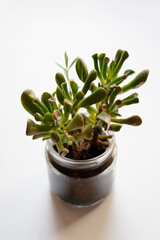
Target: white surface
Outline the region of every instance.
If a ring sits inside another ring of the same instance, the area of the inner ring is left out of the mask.
[[[0,0],[0,44],[1,118],[0,131],[1,135],[0,182],[0,240],[7,240],[92,240],[143,240],[160,240],[160,168],[159,145],[159,97],[160,81],[159,77],[160,33],[160,5],[158,0],[148,1],[139,0],[131,1],[124,0],[110,1],[101,0],[97,1],[67,1],[61,0],[57,1],[27,0],[20,1],[16,0],[1,1]],[[96,52],[106,52],[111,59],[118,48],[129,50],[130,57],[126,62],[124,68],[132,68],[137,72],[148,67],[150,71],[148,82],[139,90],[140,104],[123,109],[124,115],[140,114],[143,120],[143,124],[140,128],[125,127],[117,135],[118,154],[117,173],[114,191],[102,204],[92,209],[84,210],[73,209],[59,202],[50,194],[44,155],[44,144],[40,140],[34,141],[25,136],[26,119],[30,117],[21,106],[20,101],[21,92],[27,88],[33,89],[38,97],[44,91],[52,92],[55,86],[54,81],[54,74],[60,70],[55,64],[55,60],[63,65],[63,56],[65,49],[68,53],[71,60],[78,55],[85,59],[88,65],[92,68],[91,55]]]

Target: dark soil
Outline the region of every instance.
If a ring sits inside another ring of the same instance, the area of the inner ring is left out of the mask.
[[[59,171],[66,175],[77,178],[77,177],[81,178],[85,178],[92,177],[96,175],[101,173],[102,172],[112,164],[113,160],[113,156],[111,155],[109,159],[106,159],[106,162],[105,162],[100,166],[96,168],[91,170],[92,169],[82,169],[84,170],[78,169],[70,169],[62,166],[55,162],[54,160],[48,152],[48,158],[49,158],[52,165]],[[89,150],[83,150],[81,153],[82,158],[78,160],[83,160],[81,161],[91,158],[96,157],[103,153],[106,150],[98,150],[92,146]],[[70,147],[69,150],[70,152],[65,156],[68,158],[73,159],[72,147]]]
[[[88,150],[84,150],[79,153],[77,151],[77,153],[79,156],[78,160],[84,160],[93,158],[98,156],[102,154],[105,150],[103,149],[98,149],[93,146],[91,146]],[[69,152],[65,157],[72,159],[76,159],[74,157],[75,153],[73,153],[73,150],[71,146],[68,148]]]
[[[81,178],[85,178],[92,177],[96,175],[101,173],[102,172],[111,165],[114,159],[113,156],[110,156],[110,158],[105,160],[107,161],[105,163],[100,166],[96,168],[91,170],[92,169],[82,169],[84,170],[76,169],[70,169],[62,166],[56,163],[49,153],[48,151],[48,156],[50,160],[50,162],[57,170],[66,175],[77,178],[77,177]]]

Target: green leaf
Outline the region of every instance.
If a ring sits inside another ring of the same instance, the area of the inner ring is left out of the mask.
[[[76,58],[75,58],[71,64],[70,63],[69,70],[73,65],[76,61],[77,61],[79,57],[78,57]]]
[[[122,100],[119,99],[115,101],[110,107],[110,111],[114,111],[118,110],[118,109],[122,104]]]
[[[121,130],[120,129],[122,128],[122,125],[116,124],[111,124],[109,130],[117,132]]]
[[[114,78],[109,84],[109,85],[113,85],[114,84],[118,85],[124,81],[127,77],[127,75],[123,75],[117,78]]]
[[[102,74],[103,77],[106,81],[108,77],[107,67],[109,62],[109,58],[107,57],[105,57],[103,61],[104,61],[103,65]]]
[[[73,96],[74,98],[75,96],[75,95],[78,91],[78,86],[76,82],[72,80],[71,79],[70,84]]]
[[[97,76],[97,72],[94,70],[92,70],[89,74],[86,80],[82,89],[82,91],[84,94],[85,95],[90,87],[91,83],[95,80],[96,80]]]
[[[90,124],[94,125],[95,123],[95,121],[94,121],[88,117],[84,114],[80,114],[82,115],[84,119],[84,123],[85,125]]]
[[[133,98],[131,98],[127,100],[122,100],[122,103],[119,107],[119,108],[125,106],[125,105],[129,105],[139,103],[139,98],[135,97]]]
[[[60,135],[55,131],[53,131],[51,135],[51,140],[54,142],[52,143],[57,143],[60,139]]]
[[[72,102],[73,101],[69,93],[67,85],[67,82],[65,82],[61,84],[62,89],[65,96],[68,100]]]
[[[92,136],[92,125],[90,124],[86,125],[82,130],[82,137],[87,140],[91,140]]]
[[[111,118],[110,114],[107,114],[109,113],[102,111],[104,112],[102,112],[96,116],[96,118],[103,121],[107,126],[107,129],[110,125],[110,122]]]
[[[81,114],[78,113],[77,112],[73,118],[69,123],[64,129],[69,132],[72,131],[74,131],[78,129],[82,129],[84,126],[84,120]]]
[[[45,120],[43,116],[39,113],[35,113],[34,116],[35,120],[38,121],[44,122]]]
[[[66,69],[68,66],[68,56],[66,52],[65,53],[65,59]]]
[[[138,126],[141,125],[142,121],[140,117],[137,115],[133,115],[135,116],[132,116],[128,118],[123,119],[121,118],[122,119],[111,118],[111,121],[117,123],[130,125],[134,126]]]
[[[86,78],[87,80],[88,74],[88,70],[86,65],[84,61],[85,60],[83,60],[80,58],[79,58],[76,63],[76,71],[78,76],[81,81],[85,82]]]
[[[111,111],[111,113],[110,111],[111,117],[115,117],[120,116],[121,118],[121,114],[115,111]]]
[[[66,69],[60,65],[61,64],[56,63],[57,65],[65,71],[66,71]]]
[[[117,51],[115,57],[115,61],[114,59],[116,65],[119,61],[123,52],[124,51],[120,49],[118,50]]]
[[[103,100],[104,100],[104,99],[107,95],[107,91],[103,88],[99,88],[95,90],[92,94],[80,101],[80,103],[78,105],[79,109],[81,107],[85,107],[90,106]]]
[[[93,125],[89,124],[85,126],[80,133],[75,133],[73,136],[74,142],[78,145],[76,146],[80,147],[80,140],[85,140],[83,139],[87,140],[91,140],[92,139],[92,135],[93,129],[92,131],[92,126]]]
[[[97,72],[98,77],[102,83],[103,84],[105,84],[106,83],[104,79],[103,78],[98,65],[98,54],[96,53],[92,55],[92,56],[94,63],[94,67]]]
[[[123,51],[119,60],[115,67],[113,72],[112,77],[115,77],[117,75],[121,68],[124,62],[129,56],[129,55],[127,51]]]
[[[105,53],[101,53],[98,57],[99,61],[99,65],[101,73],[102,74],[104,62],[104,59],[106,54]]]
[[[63,74],[58,72],[57,74],[56,72],[55,79],[57,84],[60,89],[61,89],[61,84],[65,82],[66,82],[64,77]]]
[[[52,97],[47,100],[49,101],[52,111],[51,110],[52,114],[54,110],[58,108],[58,107],[56,103],[56,99],[53,97]]]
[[[40,106],[38,106],[33,103],[33,101],[36,97],[36,96],[32,90],[28,89],[24,91],[21,96],[21,102],[25,110],[31,114],[32,115],[34,115],[36,112],[41,113],[42,113],[42,110],[38,107]]]
[[[37,98],[36,97],[33,101],[33,103],[39,107],[42,111],[43,115],[42,113],[43,117],[45,113],[49,111],[49,109]]]
[[[64,112],[63,116],[61,120],[61,124],[63,124],[67,122],[72,108],[72,103],[67,99],[65,99],[64,102]]]
[[[117,96],[122,90],[122,88],[118,86],[115,87],[117,88],[114,88],[109,98],[109,104],[112,105],[114,101]]]
[[[35,123],[30,119],[28,119],[27,123],[26,134],[27,136],[40,134],[41,133],[46,133],[44,132],[48,131],[52,129],[52,126],[44,125],[39,125]]]
[[[54,130],[51,136],[51,140],[52,138],[53,143],[55,143],[58,150],[58,154],[59,153],[61,157],[63,157],[68,154],[68,152],[70,151],[63,146],[62,137],[56,132]]]
[[[58,148],[58,153],[59,153],[61,157],[65,157],[69,152],[69,150],[63,146],[63,144],[62,140],[61,140],[56,143],[57,150]]]
[[[133,98],[138,97],[138,93],[132,93],[132,94],[122,100],[123,101],[125,101]]]
[[[125,71],[124,74],[125,75],[129,76],[130,75],[134,74],[136,72],[130,69],[129,69]]]
[[[52,107],[49,101],[48,100],[53,97],[52,96],[50,93],[46,92],[44,92],[41,97],[41,99],[42,103],[46,106],[49,111],[52,112]]]
[[[87,112],[91,114],[91,115],[99,113],[98,112],[98,110],[92,106],[87,106],[86,108]]]
[[[113,72],[114,69],[116,64],[115,61],[112,61],[110,64],[109,69],[109,73]]]
[[[112,93],[113,91],[117,86],[114,84],[110,86],[108,90],[108,99],[109,97]]]
[[[90,86],[91,93],[92,92],[94,92],[97,88],[97,86],[94,86],[96,85],[92,82]]]
[[[123,93],[131,89],[134,89],[139,87],[145,83],[147,79],[149,72],[149,70],[144,70],[140,72],[131,82],[126,85],[122,87],[122,93]]]
[[[77,106],[80,101],[84,98],[84,93],[81,91],[80,91],[76,93],[75,97],[75,101],[74,101],[72,109],[74,110]]]
[[[54,123],[54,118],[52,113],[48,112],[44,115],[44,117],[47,123],[48,122]]]
[[[56,91],[55,90],[52,94],[52,98],[53,97],[56,95]]]
[[[41,133],[36,135],[33,135],[32,139],[35,140],[39,138],[45,138],[49,139],[52,133],[52,131],[48,131],[48,132]]]
[[[56,95],[58,100],[61,105],[64,105],[64,101],[65,97],[62,91],[58,86],[56,90]]]
[[[58,121],[62,118],[61,113],[59,110],[54,110],[54,111],[53,115],[55,120]]]

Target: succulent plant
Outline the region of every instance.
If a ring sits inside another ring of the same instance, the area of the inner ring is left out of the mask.
[[[58,64],[63,69],[64,74],[59,72],[55,74],[55,79],[57,86],[56,90],[53,94],[46,92],[42,94],[41,99],[38,99],[32,90],[25,90],[21,96],[21,101],[23,106],[34,118],[39,124],[30,119],[27,122],[26,135],[30,136],[34,139],[42,138],[43,140],[52,139],[54,145],[59,153],[63,157],[69,153],[69,150],[73,152],[73,159],[81,159],[81,154],[85,151],[93,147],[99,151],[104,151],[109,144],[109,140],[112,136],[112,132],[116,132],[120,130],[123,124],[126,124],[134,126],[139,126],[142,122],[141,118],[137,115],[126,118],[121,118],[120,109],[125,106],[138,103],[139,99],[137,93],[133,93],[124,98],[120,98],[121,94],[133,89],[140,87],[147,79],[149,71],[145,69],[141,72],[129,82],[121,86],[120,86],[130,75],[134,74],[134,71],[130,69],[126,70],[120,77],[118,74],[124,62],[129,56],[127,51],[118,50],[113,61],[110,62],[109,58],[103,53],[98,55],[97,53],[92,56],[94,64],[94,68],[89,72],[86,64],[81,58],[77,58],[68,66],[68,56],[65,52],[65,68]],[[69,70],[75,63],[76,72],[79,79],[83,84],[81,91],[76,81],[69,79]],[[93,82],[98,78],[98,85]],[[110,134],[106,134],[106,130],[110,130]]]

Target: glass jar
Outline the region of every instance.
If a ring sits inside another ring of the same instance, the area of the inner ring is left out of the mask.
[[[77,160],[71,159],[64,157],[62,158],[56,151],[53,147],[53,144],[51,140],[47,140],[45,151],[46,158],[48,170],[49,179],[51,190],[57,197],[69,204],[79,207],[86,207],[95,205],[102,201],[110,192],[112,188],[114,180],[115,174],[115,167],[117,151],[115,140],[114,134],[110,140],[110,144],[105,151],[100,155],[96,157],[90,159],[84,160]]]

